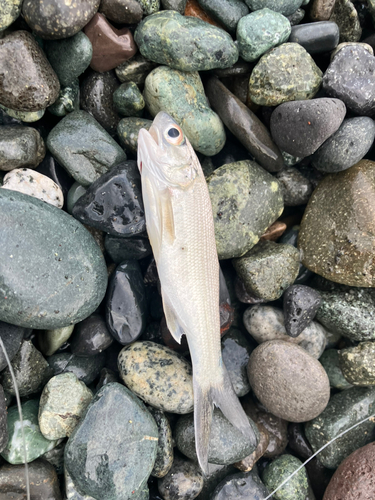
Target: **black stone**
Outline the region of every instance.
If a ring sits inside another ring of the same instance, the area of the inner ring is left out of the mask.
[[[153,417],[158,428],[158,442],[156,458],[153,469],[151,473],[152,476],[161,478],[167,475],[172,466],[174,458],[173,446],[174,446],[170,422],[165,414],[162,410],[148,406],[148,409]],[[164,500],[168,500],[165,497]]]
[[[107,368],[102,368],[101,372],[100,373],[100,377],[99,381],[96,386],[96,388],[97,392],[100,388],[109,383],[115,382],[119,382],[119,380],[117,374],[113,371]]]
[[[307,204],[313,190],[311,182],[294,167],[289,167],[277,173],[276,178],[278,179],[283,195],[285,206],[295,206]]]
[[[130,160],[121,163],[104,174],[91,185],[83,196],[78,199],[73,208],[73,216],[83,223],[113,235],[118,236],[130,236],[140,234],[146,230],[142,197],[140,176],[137,165],[135,161]]]
[[[321,303],[321,296],[316,290],[304,285],[292,285],[285,291],[283,299],[284,313],[285,327],[287,334],[293,337],[297,337],[311,322],[314,318]]]
[[[61,189],[64,197],[64,202],[66,206],[66,198],[69,190],[73,184],[74,180],[68,173],[55,159],[47,150],[46,156],[38,166],[35,170],[40,173],[47,176],[55,182]]]
[[[279,243],[283,243],[292,245],[297,248],[298,237],[300,225],[296,225],[287,229],[278,241]],[[293,284],[301,284],[305,282],[314,275],[310,270],[308,270],[301,262],[300,264],[299,273],[297,278]]]
[[[93,356],[107,349],[113,343],[113,338],[108,331],[105,321],[102,317],[96,314],[94,314],[76,325],[73,333],[69,340],[72,353],[78,356]]]
[[[17,353],[21,345],[22,340],[26,329],[24,328],[9,324],[4,322],[0,322],[0,336],[2,340],[8,356],[11,362]],[[7,366],[7,362],[4,354],[2,348],[0,348],[0,371],[4,370]]]
[[[167,475],[158,481],[158,486],[159,492],[164,500],[190,500],[196,498],[203,488],[203,475],[198,464],[177,455],[170,470]]]
[[[59,354],[56,354],[48,358],[48,362],[54,373],[55,376],[64,373],[72,373],[76,375],[78,379],[85,383],[87,385],[91,384],[98,376],[105,363],[106,358],[105,353],[101,353],[95,356],[85,357],[80,357],[76,355],[67,353],[63,353]]]
[[[240,473],[227,476],[215,489],[209,500],[249,500],[251,499],[262,500],[267,497],[269,492],[255,471],[252,471],[244,473]]]
[[[146,257],[152,253],[151,246],[146,236],[142,238],[121,238],[107,234],[104,241],[105,248],[113,262],[118,264],[126,260],[133,259],[137,260]]]
[[[305,50],[311,54],[317,54],[331,51],[339,44],[339,28],[335,22],[325,21],[316,22],[292,26],[291,34],[288,41],[289,42],[299,43]]]
[[[131,343],[138,339],[145,329],[146,323],[147,304],[142,274],[138,263],[134,260],[129,260],[124,262],[118,266],[112,276],[108,287],[106,307],[106,320],[108,329],[116,340],[124,345]]]
[[[109,20],[119,24],[136,24],[141,21],[143,15],[143,11],[142,7],[138,1],[134,0],[101,0],[100,5],[99,11],[106,16]]]
[[[3,388],[0,384],[0,452],[2,452],[6,446],[8,442],[8,438],[7,415],[7,404]]]

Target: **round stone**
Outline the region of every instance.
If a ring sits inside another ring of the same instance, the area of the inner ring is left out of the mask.
[[[91,384],[99,375],[102,368],[103,368],[106,361],[106,356],[104,352],[94,356],[84,357],[75,355],[68,353],[59,353],[49,357],[48,362],[53,371],[54,375],[59,375],[63,373],[72,373],[76,375],[78,379],[87,385]]]
[[[329,20],[334,22],[338,25],[340,33],[340,42],[356,42],[361,38],[362,30],[357,10],[353,3],[349,0],[336,0]]]
[[[239,0],[199,0],[199,4],[205,12],[224,27],[228,31],[234,34],[239,21],[250,12],[249,10],[243,1]]]
[[[63,87],[60,90],[59,96],[56,100],[52,105],[48,107],[48,111],[52,114],[59,117],[63,117],[72,112],[79,110],[79,94],[80,92],[78,79],[70,83],[69,86]]]
[[[289,454],[285,454],[277,458],[271,463],[267,465],[262,475],[264,483],[270,493],[276,488],[302,465],[302,462],[297,458]],[[280,500],[305,500],[307,497],[309,487],[306,469],[303,467],[298,473],[291,478],[289,480],[277,493],[277,498]]]
[[[320,22],[314,22],[292,27],[291,35],[288,41],[298,43],[306,49],[311,54],[315,54],[329,52],[336,48],[339,42],[339,34],[340,36],[339,28],[335,22],[324,21]]]
[[[304,0],[245,0],[245,3],[249,6],[250,10],[255,11],[266,8],[282,14],[288,16],[294,13],[300,6],[304,4]]]
[[[17,19],[20,14],[23,0],[2,0],[0,7],[0,32],[4,31],[9,26]]]
[[[72,353],[81,356],[91,356],[100,353],[109,347],[113,343],[113,339],[108,330],[104,318],[97,314],[93,314],[75,326],[74,332],[70,339],[70,348]]]
[[[119,123],[117,128],[117,132],[120,142],[126,150],[128,150],[133,154],[137,154],[138,144],[138,138],[139,130],[143,127],[148,131],[152,124],[152,120],[145,119],[134,117],[130,117],[128,118],[123,118]]]
[[[255,471],[233,474],[228,476],[217,485],[211,497],[211,500],[233,500],[235,499],[240,500],[259,499],[266,498],[268,491]]]
[[[0,149],[0,171],[8,171],[22,167],[29,167],[34,168],[40,164],[45,155],[45,144],[38,131],[34,128],[15,125],[1,126]]]
[[[375,345],[371,342],[362,342],[355,346],[339,350],[339,365],[346,380],[351,384],[355,386],[370,386],[375,385]]]
[[[101,0],[100,4],[99,11],[103,14],[110,20],[116,23],[123,24],[136,24],[140,22],[143,16],[143,10],[141,4],[136,0]]]
[[[120,85],[118,89],[113,93],[113,102],[114,106],[119,113],[124,116],[135,117],[139,116],[142,113],[145,106],[145,102],[143,97],[137,85],[133,82],[128,82]]]
[[[158,480],[158,489],[160,494],[164,500],[194,500],[200,493],[203,487],[203,475],[198,465],[188,460],[177,456],[174,460],[172,467],[166,476]]]

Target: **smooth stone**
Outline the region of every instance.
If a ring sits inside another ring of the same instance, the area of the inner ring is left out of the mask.
[[[281,214],[283,210],[283,199],[277,180],[255,162],[248,160],[225,165],[215,170],[207,180],[208,188],[213,209],[216,241],[219,259],[227,259],[242,256],[254,246],[265,231]]]
[[[8,441],[8,435],[7,414],[7,403],[4,391],[2,386],[0,384],[0,454],[7,445]],[[1,476],[1,471],[0,474]]]
[[[256,396],[267,409],[275,415],[288,421],[295,422],[302,422],[310,420],[320,414],[328,404],[330,393],[329,379],[322,365],[301,347],[281,340],[273,340],[261,344],[251,354],[248,366],[248,375],[250,384]]]
[[[38,423],[38,415],[39,401],[35,399],[31,399],[22,404],[23,426],[23,431],[25,438],[26,452],[23,445],[22,430],[17,406],[13,406],[8,409],[8,415],[7,419],[9,440],[6,448],[2,451],[1,455],[9,464],[25,464],[25,457],[28,463],[31,462],[58,445],[58,441],[47,439],[41,434]]]
[[[282,151],[283,161],[284,159],[284,165],[287,167],[291,167],[301,162],[302,158],[293,156],[288,153],[284,151]]]
[[[335,56],[325,72],[323,78],[323,90],[330,96],[340,99],[344,102],[348,109],[359,115],[373,116],[375,109],[375,57],[368,52],[364,47],[350,45],[342,48]]]
[[[194,17],[203,21],[213,26],[215,26],[221,29],[223,29],[223,27],[205,12],[200,6],[198,2],[198,0],[187,0],[184,16]]]
[[[79,109],[80,93],[79,82],[78,80],[74,80],[67,86],[60,89],[59,95],[57,99],[52,105],[48,107],[48,111],[52,114],[59,117],[63,117],[70,113],[74,111],[78,111]]]
[[[48,151],[44,159],[38,166],[35,171],[45,175],[51,179],[59,186],[62,191],[65,201],[68,194],[69,190],[74,182],[73,178],[69,175],[67,171],[57,162]]]
[[[81,30],[73,36],[60,40],[52,40],[44,43],[44,50],[51,65],[58,77],[61,85],[67,87],[81,75],[89,67],[92,57],[92,44],[86,35]]]
[[[375,162],[367,160],[362,160],[352,167],[336,174],[328,174],[319,184],[310,199],[303,217],[299,234],[298,245],[301,251],[302,263],[310,270],[332,281],[355,287],[370,287],[375,285],[375,270],[373,264],[375,221],[374,215],[375,207],[372,201],[375,184]],[[331,231],[334,226],[336,231]]]
[[[56,125],[49,134],[47,140],[47,146],[51,153],[72,176],[78,182],[84,186],[88,186],[114,166],[121,162],[126,160],[126,156],[121,147],[117,144],[94,118],[87,112],[80,110],[69,114]]]
[[[111,136],[115,135],[120,118],[114,105],[113,100],[113,94],[119,87],[119,83],[113,71],[101,73],[92,71],[85,79],[82,83],[80,101],[81,108],[91,114],[97,121]]]
[[[340,99],[322,98],[309,100],[288,102],[282,104],[275,109],[271,116],[270,128],[273,139],[280,149],[294,156],[298,156],[303,158],[312,154],[334,133],[337,131],[345,117],[346,111],[345,105]]]
[[[163,8],[163,10],[175,10],[181,14],[182,15],[184,15],[187,2],[187,0],[161,0],[161,4]]]
[[[143,16],[143,10],[139,2],[135,0],[101,0],[99,10],[99,12],[105,15],[107,19],[116,23],[121,24],[138,24],[141,20]]]
[[[298,337],[313,320],[320,305],[321,299],[319,292],[310,287],[303,285],[293,285],[285,291],[283,299],[284,322],[286,333],[292,337]]]
[[[86,408],[91,401],[93,397],[92,393],[83,382],[79,381],[73,373],[64,373],[51,378],[44,388],[40,398],[38,419],[40,430],[43,435],[46,439],[53,440],[69,437],[79,422]]]
[[[114,106],[118,113],[124,116],[131,116],[135,117],[140,115],[142,113],[145,106],[145,102],[143,97],[137,85],[133,82],[127,82],[122,84],[113,94],[113,102]]]
[[[247,291],[252,294],[265,300],[270,301],[278,299],[290,285],[292,285],[298,275],[299,269],[299,251],[291,245],[282,244],[271,241],[261,241],[243,256],[232,261],[234,267],[239,277],[243,282]]]
[[[181,414],[193,412],[193,398],[192,369],[190,364],[180,355],[168,348],[149,341],[138,341],[122,349],[118,359],[118,367],[122,380],[133,392],[147,403],[166,412]]]
[[[30,492],[32,500],[62,500],[59,484],[59,480],[54,467],[46,460],[39,458],[28,465],[30,484]],[[10,499],[21,500],[26,500],[25,468],[24,465],[13,465],[5,464],[0,467],[0,490],[7,492],[4,500]]]
[[[113,343],[113,339],[108,330],[104,318],[96,314],[93,314],[75,326],[73,334],[70,338],[70,347],[72,354],[80,356],[93,356],[107,349]]]
[[[315,452],[332,439],[336,438],[340,434],[362,420],[374,413],[375,403],[375,388],[354,387],[337,393],[332,396],[325,410],[317,417],[305,424],[305,430],[306,436],[314,451]],[[352,452],[373,440],[375,424],[372,420],[368,420],[336,440],[322,451],[319,454],[318,458],[321,464],[330,469],[336,469],[345,458],[349,456]]]
[[[55,376],[64,373],[73,373],[77,378],[88,386],[99,376],[101,370],[104,366],[106,359],[105,353],[101,353],[95,356],[83,357],[67,353],[61,353],[59,354],[55,354],[48,358],[48,362],[53,371]]]
[[[200,76],[198,72],[182,72],[167,66],[162,66],[153,70],[147,77],[145,81],[144,98],[150,113],[154,116],[161,111],[165,111],[172,116],[181,127],[195,150],[208,156],[216,155],[223,147],[225,143],[225,133],[223,124],[218,115],[209,107]],[[175,11],[162,11],[166,13]]]
[[[158,489],[161,496],[164,500],[194,500],[200,493],[203,487],[203,475],[198,464],[177,456],[174,460],[172,467],[166,476],[158,480]]]
[[[338,25],[340,33],[340,42],[357,42],[361,38],[362,30],[357,10],[354,5],[350,0],[336,0],[329,20],[334,22]]]
[[[227,476],[215,489],[210,499],[213,500],[248,500],[252,499],[257,500],[262,500],[268,495],[268,491],[256,472],[254,471],[243,473],[239,473]]]
[[[39,165],[45,156],[46,150],[44,142],[38,131],[34,128],[15,125],[1,126],[0,143],[0,171],[9,171],[16,168],[27,167],[35,168]]]
[[[220,410],[214,408],[208,448],[208,460],[210,464],[227,465],[232,464],[241,460],[253,452],[256,448],[249,441],[245,439],[241,431],[234,427],[223,415]],[[178,450],[192,460],[197,460],[195,445],[194,426],[194,416],[192,412],[190,414],[180,417],[176,424],[174,434]],[[259,433],[255,423],[248,417],[251,425],[257,437],[257,442],[259,439]]]
[[[303,205],[307,203],[312,193],[313,189],[312,185],[308,178],[301,174],[297,168],[289,167],[277,173],[276,177],[278,180],[283,194],[284,204],[286,207]]]
[[[318,92],[322,81],[322,73],[312,58],[305,49],[298,44],[294,43],[285,43],[262,56],[260,60],[252,71],[249,83],[249,95],[252,101],[256,104],[264,106],[276,106],[288,101],[292,101],[310,99]]]
[[[96,390],[97,392],[100,388],[109,383],[115,382],[119,382],[119,378],[116,373],[111,370],[107,368],[102,368],[101,372],[100,373],[100,377],[99,381],[96,386]]]
[[[7,116],[15,118],[18,121],[26,122],[27,123],[31,123],[39,120],[43,117],[45,113],[45,109],[33,112],[25,112],[21,111],[13,110],[4,106],[0,104],[0,111],[2,110],[6,112]]]
[[[21,346],[11,363],[20,397],[29,395],[40,391],[44,386],[52,375],[52,372],[47,362],[42,355],[34,346],[31,341],[23,340]],[[15,395],[16,393],[9,367],[7,367],[1,374],[1,382],[4,390],[10,394]]]
[[[57,76],[49,63],[42,50],[31,34],[25,31],[15,31],[0,39],[0,75],[1,79],[0,88],[0,104],[17,111],[35,112],[46,108],[56,100],[59,94],[60,86]]]
[[[82,197],[86,192],[87,190],[88,189],[77,182],[74,182],[70,189],[69,189],[67,197],[67,210],[69,214],[72,214],[73,208],[75,204],[81,196]]]
[[[311,2],[311,6],[309,14],[312,21],[326,21],[330,19],[332,11],[334,7],[336,0],[314,0]]]
[[[256,11],[262,9],[267,8],[276,12],[280,13],[285,16],[288,16],[294,13],[300,6],[304,4],[304,0],[245,0],[246,5],[247,4],[251,11]]]
[[[218,68],[227,68],[237,62],[239,56],[238,49],[230,35],[220,28],[211,25],[195,17],[182,16],[176,11],[169,10],[159,12],[145,18],[138,26],[135,33],[135,41],[142,55],[148,59],[157,63],[162,64],[181,71],[200,71]],[[194,44],[186,43],[186,40],[195,40]]]
[[[291,31],[291,26],[289,20],[281,14],[267,8],[263,8],[241,18],[237,25],[236,38],[238,43],[240,55],[245,61],[255,61],[269,50],[274,47],[288,41]]]
[[[147,238],[120,238],[107,234],[104,242],[106,251],[114,263],[119,264],[125,260],[134,259],[138,260],[151,255],[152,251],[150,244]]]
[[[199,4],[205,12],[231,33],[235,33],[237,25],[241,18],[249,14],[249,10],[245,3],[241,0],[199,0]]]
[[[0,32],[4,31],[7,28],[20,16],[21,10],[23,0],[2,0],[0,6]]]
[[[65,449],[65,465],[76,487],[84,493],[103,500],[115,500],[121,498],[137,498],[140,492],[145,486],[154,464],[157,450],[158,430],[154,420],[143,403],[126,388],[119,383],[110,383],[101,388],[88,407],[83,418],[70,437]],[[100,460],[98,473],[91,474],[94,457],[105,457],[105,461]]]
[[[65,466],[64,468],[64,481],[66,497],[70,500],[95,500],[92,496],[79,493],[74,483],[73,483],[72,479],[67,470]]]
[[[336,349],[326,349],[323,353],[319,360],[326,372],[328,376],[330,382],[330,386],[335,389],[344,390],[352,387],[352,384],[348,382],[344,376],[339,364],[339,351]]]
[[[210,464],[209,470],[206,476],[204,476],[204,482],[202,490],[200,494],[197,498],[197,500],[206,500],[210,499],[217,485],[227,476],[231,474],[238,473],[238,470],[232,465],[228,465],[224,466],[222,465]],[[189,3],[192,0],[188,0]]]
[[[237,328],[231,328],[221,340],[222,350],[222,357],[234,390],[237,396],[241,397],[247,394],[251,390],[247,375],[247,366],[249,358],[253,348],[245,336]]]
[[[125,61],[115,68],[115,72],[118,79],[122,82],[133,82],[137,85],[142,85],[150,71],[155,68],[156,64],[142,56],[142,54],[138,53],[129,60]]]
[[[134,41],[131,31],[127,28],[117,29],[110,24],[102,14],[97,13],[85,27],[84,32],[91,42],[93,51],[90,67],[94,70],[100,72],[105,72],[114,69],[123,62],[132,57],[137,51],[137,47]]]
[[[266,429],[262,426],[257,424],[258,429],[259,433],[259,440],[258,445],[254,452],[240,461],[234,464],[237,469],[243,472],[248,472],[254,469],[254,467],[257,463],[263,456],[269,444],[270,437]]]
[[[370,54],[370,55],[374,55],[374,51],[373,46],[369,44],[371,43],[359,42],[343,42],[338,45],[335,50],[331,52],[330,60],[332,61],[336,54],[343,48],[349,46],[357,47],[361,47],[367,50]],[[369,40],[368,38],[365,40]]]
[[[294,13],[289,16],[286,16],[290,23],[290,24],[292,27],[299,24],[304,18],[305,16],[305,10],[300,8],[294,12]]]
[[[148,131],[152,124],[152,120],[145,119],[136,117],[122,118],[119,123],[117,128],[117,132],[120,142],[126,151],[128,151],[133,154],[137,154],[138,144],[138,137],[139,131],[142,127]]]
[[[16,169],[13,169],[4,176],[2,188],[5,189],[22,193],[26,195],[31,196],[58,208],[62,208],[64,203],[64,199],[62,191],[56,183],[47,176],[28,168],[20,168]]]
[[[64,440],[60,440],[61,442],[53,449],[43,454],[40,458],[44,459],[54,466],[56,472],[59,476],[63,474],[64,468],[64,454],[66,442]]]
[[[143,12],[144,16],[148,16],[159,11],[160,7],[160,0],[137,0],[140,4],[143,10]]]
[[[297,26],[293,26],[290,34],[289,42],[298,43],[307,50],[310,54],[326,53],[335,49],[339,42],[339,37],[340,35],[339,28],[335,22],[329,21],[323,21],[319,22],[316,22],[304,24]]]
[[[227,127],[253,156],[258,163],[269,172],[276,172],[280,170],[284,167],[283,159],[280,151],[271,138],[268,130],[265,126],[253,112],[226,88],[218,78],[211,78],[206,85],[206,94],[213,108]]]
[[[163,411],[149,406],[148,409],[155,421],[158,428],[158,441],[156,457],[153,469],[151,473],[151,476],[159,478],[165,477],[169,472],[174,461],[174,454],[173,450],[174,442],[172,434],[171,426],[167,417]]]
[[[302,462],[297,458],[289,454],[284,454],[276,459],[266,467],[262,475],[263,481],[269,492],[271,492],[275,489],[297,469],[302,465]],[[304,467],[295,475],[281,488],[279,490],[275,496],[278,500],[306,500],[308,493],[309,486],[307,473]]]
[[[41,352],[46,356],[50,356],[54,354],[70,337],[74,329],[74,325],[68,325],[70,326],[44,331],[40,330],[37,332],[38,344]]]
[[[351,385],[364,387],[375,385],[375,353],[374,344],[371,342],[362,342],[355,346],[339,350],[339,365],[345,378]]]
[[[19,350],[22,342],[25,331],[25,329],[17,326],[0,321],[0,336],[5,347],[8,357],[11,362]],[[0,347],[0,372],[4,370],[8,365],[6,358],[2,349]]]

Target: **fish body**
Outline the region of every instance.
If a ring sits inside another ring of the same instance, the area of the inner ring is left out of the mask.
[[[216,247],[212,209],[207,186],[201,166],[191,145],[176,122],[166,112],[160,112],[155,118],[151,130],[140,129],[138,141],[138,164],[141,174],[143,199],[148,233],[159,275],[163,304],[167,325],[174,338],[180,343],[182,334],[186,334],[193,366],[194,416],[196,449],[199,463],[203,471],[207,473],[208,445],[214,403],[218,406],[229,421],[238,428],[256,445],[256,437],[233,389],[221,356],[219,298],[219,264]]]

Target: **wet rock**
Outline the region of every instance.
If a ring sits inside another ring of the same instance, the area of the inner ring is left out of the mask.
[[[70,188],[74,182],[72,178],[68,173],[52,156],[48,151],[44,159],[41,163],[35,170],[40,173],[45,175],[54,181],[60,188],[63,194],[65,201]]]
[[[328,376],[330,382],[330,386],[335,389],[344,390],[352,387],[352,384],[348,382],[344,376],[339,364],[339,351],[336,349],[326,349],[323,353],[319,360],[326,372]]]
[[[340,33],[340,42],[357,42],[361,37],[362,31],[357,11],[351,0],[336,0],[329,20],[334,22],[338,25]]]
[[[11,362],[17,353],[20,348],[23,338],[26,329],[20,327],[3,322],[0,321],[0,336],[5,347],[8,357]],[[4,370],[8,366],[6,358],[1,348],[0,349],[0,372]]]
[[[48,107],[48,111],[52,114],[59,117],[63,117],[72,112],[79,110],[79,97],[80,92],[78,80],[74,80],[69,86],[61,87],[59,95],[57,99],[52,105]]]
[[[288,16],[292,14],[304,3],[303,0],[245,0],[246,3],[252,11],[256,11],[260,9],[267,8],[280,13],[284,15],[284,16]]]
[[[150,244],[147,238],[120,238],[107,234],[104,242],[106,250],[112,260],[117,264],[118,264],[125,260],[134,259],[138,260],[148,256],[152,253]]]
[[[314,318],[321,302],[320,294],[312,288],[302,285],[293,285],[285,291],[283,299],[284,319],[284,323],[286,331],[291,337],[297,337],[311,322]]]
[[[148,16],[159,11],[160,7],[160,0],[137,0],[140,4],[141,5],[143,10],[144,16]]]
[[[119,123],[117,128],[117,132],[119,137],[120,142],[126,150],[129,150],[132,154],[137,154],[138,142],[138,137],[139,131],[142,127],[148,131],[152,124],[152,120],[145,119],[134,117],[127,118],[123,118]]]
[[[128,82],[122,84],[113,94],[113,102],[115,107],[120,114],[124,116],[131,116],[135,117],[141,115],[145,106],[145,102],[141,93],[137,85],[133,82]]]
[[[44,331],[40,330],[37,332],[38,344],[41,352],[46,356],[50,356],[54,354],[70,337],[74,329],[74,325],[69,325],[69,326],[56,329],[48,330]]]
[[[203,484],[203,475],[198,465],[188,460],[177,456],[174,460],[172,467],[166,476],[158,480],[158,489],[160,494],[164,500],[192,500],[196,498],[202,490]]]
[[[41,163],[45,155],[45,144],[38,131],[35,128],[19,126],[9,125],[1,127],[0,148],[0,170],[7,171],[22,167],[29,167],[34,168]]]
[[[206,476],[204,476],[204,481],[203,488],[200,494],[197,498],[200,500],[204,500],[211,497],[217,485],[227,476],[231,474],[238,473],[238,470],[232,465],[223,466],[223,465],[210,464],[209,470]],[[192,0],[188,0],[189,2]]]
[[[222,25],[231,33],[235,33],[238,22],[249,13],[249,10],[245,3],[240,0],[222,0],[218,1],[214,0],[199,0],[199,3],[205,12]]]
[[[335,22],[325,21],[320,22],[314,22],[292,27],[291,34],[288,42],[298,43],[306,49],[311,54],[315,54],[328,52],[334,49],[338,45],[340,32],[339,33],[339,28]]]
[[[91,384],[99,375],[101,370],[104,366],[106,359],[104,352],[95,356],[86,357],[82,357],[67,353],[62,353],[60,354],[56,354],[48,358],[48,362],[54,373],[54,375],[59,375],[63,373],[72,373],[76,375],[78,379],[87,385]]]
[[[79,356],[91,356],[100,353],[109,347],[113,343],[113,338],[110,334],[106,326],[105,320],[101,316],[94,314],[76,325],[73,334],[70,338],[70,348],[72,353]]]
[[[237,396],[241,397],[247,394],[250,390],[250,386],[247,375],[247,364],[253,348],[241,331],[234,328],[231,328],[228,333],[224,336],[221,342],[222,346],[222,357],[234,390]]]
[[[174,455],[173,448],[174,444],[171,427],[168,419],[163,411],[150,406],[148,408],[155,421],[158,428],[158,442],[156,458],[154,466],[151,475],[158,478],[163,478],[168,474],[174,461]]]
[[[296,206],[306,204],[311,196],[313,189],[311,182],[294,167],[289,167],[277,173],[276,178],[278,179],[282,192],[285,206]]]
[[[210,500],[243,500],[252,498],[260,500],[268,495],[268,491],[255,471],[251,471],[251,472],[229,475],[217,486]]]
[[[256,424],[259,432],[259,439],[257,447],[251,454],[240,461],[235,463],[234,466],[239,470],[243,472],[248,472],[254,469],[255,464],[263,457],[267,448],[269,444],[270,438],[269,434],[265,428],[260,424]]]
[[[66,495],[69,500],[95,500],[92,496],[83,494],[82,495],[78,492],[76,487],[72,480],[72,479],[68,472],[66,468],[64,466],[64,473],[65,491]]]
[[[294,13],[287,17],[292,27],[299,24],[304,19],[305,15],[305,10],[300,8],[294,12]]]
[[[274,490],[296,470],[302,463],[299,459],[289,454],[285,454],[277,458],[265,468],[262,477],[265,485],[270,492]],[[295,475],[278,491],[277,496],[278,500],[287,500],[291,499],[296,500],[305,500],[307,496],[309,487],[308,484],[308,478],[305,467],[303,468]]]
[[[363,387],[375,385],[375,373],[374,369],[375,365],[375,353],[374,344],[371,342],[362,342],[355,346],[339,350],[339,365],[346,380],[351,384],[355,386],[361,386]]]
[[[119,24],[135,24],[140,22],[143,16],[143,10],[139,2],[135,0],[102,0],[100,4],[99,11],[106,16],[109,20]]]

